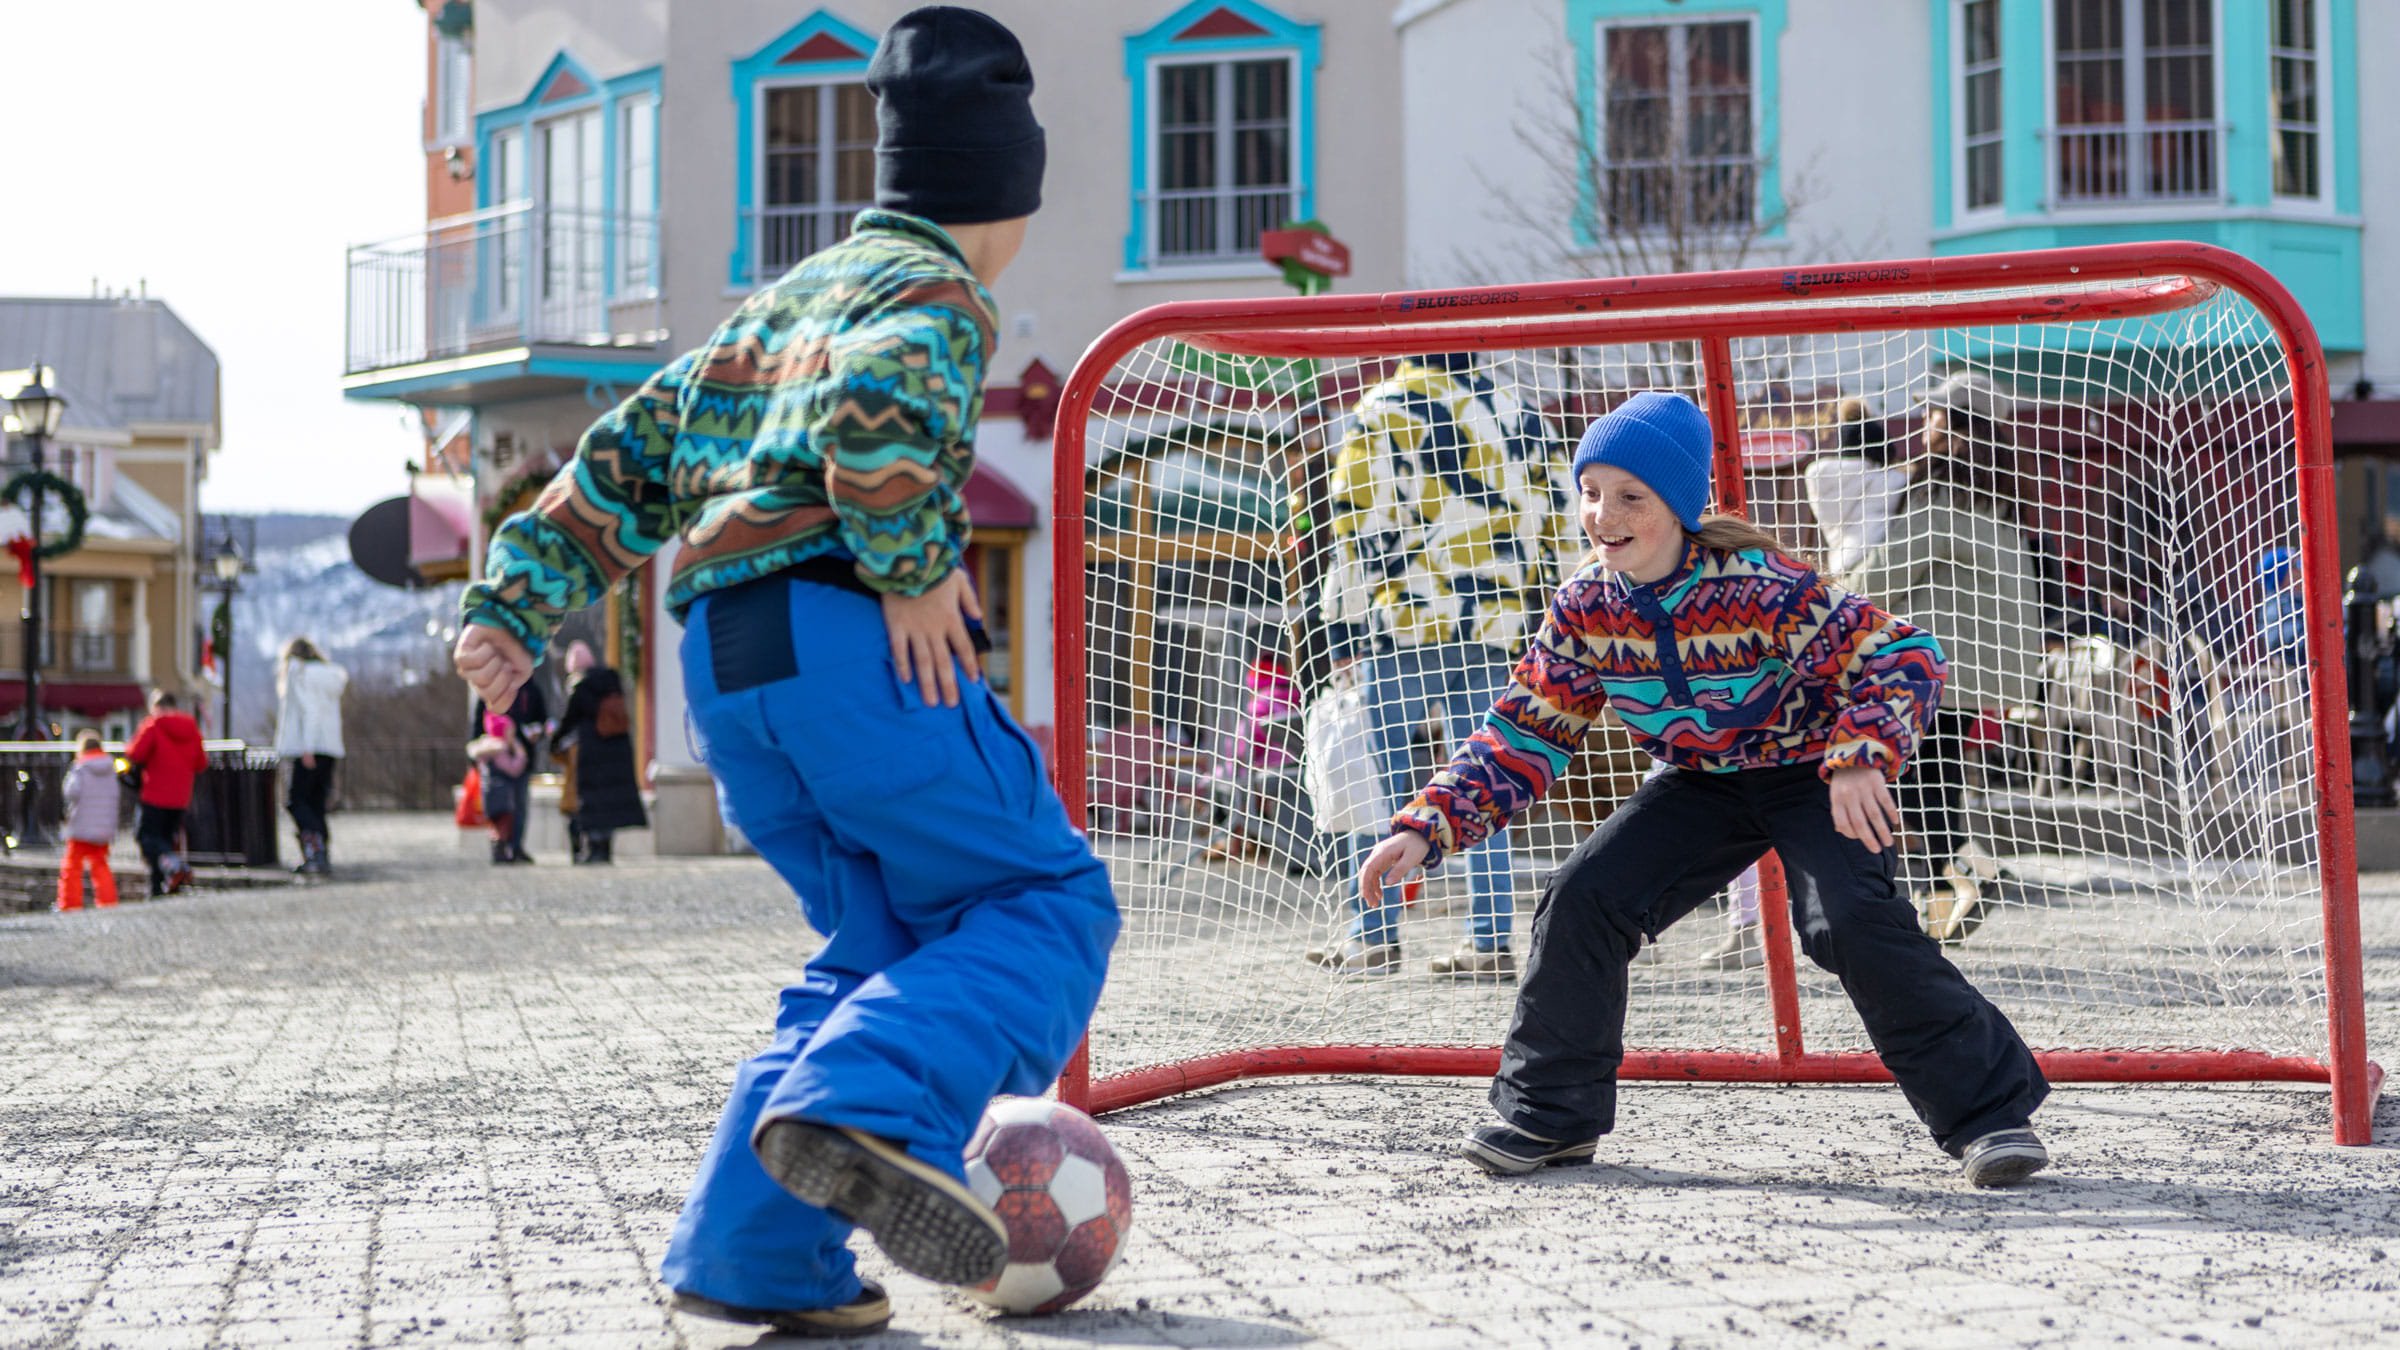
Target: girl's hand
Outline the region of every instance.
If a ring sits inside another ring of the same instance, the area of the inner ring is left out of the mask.
[[[507,709],[533,672],[533,661],[523,645],[513,635],[482,623],[471,623],[462,627],[454,651],[454,667],[490,710]]]
[[[956,568],[918,597],[886,593],[881,599],[895,671],[902,684],[917,683],[925,706],[959,706],[959,673],[971,681],[981,678],[981,669],[967,621],[981,622],[984,616],[964,568]]]
[[[1395,832],[1375,848],[1363,862],[1359,878],[1359,895],[1366,908],[1381,906],[1385,886],[1399,884],[1421,869],[1430,852],[1430,845],[1424,837],[1411,831],[1401,830]]]
[[[1838,832],[1862,843],[1873,854],[1891,845],[1901,821],[1898,808],[1879,769],[1866,767],[1837,769],[1828,776],[1833,819]]]

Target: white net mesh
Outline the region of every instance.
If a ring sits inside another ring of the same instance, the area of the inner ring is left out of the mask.
[[[2223,1047],[2322,1058],[2326,1001],[2288,367],[2263,315],[2239,296],[2195,287],[2181,309],[2101,321],[1736,338],[1732,344],[1749,513],[1826,571],[1934,632],[1958,662],[1938,727],[1906,788],[1905,883],[1943,924],[1971,886],[1982,902],[1953,958],[2039,1048]],[[1105,374],[1087,433],[1086,722],[1091,835],[1113,871],[1127,922],[1091,1041],[1094,1076],[1258,1046],[1496,1045],[1506,1028],[1514,985],[1441,979],[1426,968],[1470,932],[1479,888],[1513,916],[1519,950],[1544,878],[1650,767],[1620,729],[1605,725],[1541,806],[1513,824],[1504,883],[1453,863],[1397,918],[1398,970],[1345,978],[1302,959],[1353,934],[1357,832],[1380,837],[1394,764],[1413,794],[1463,727],[1375,654],[1445,633],[1460,670],[1514,660],[1553,587],[1582,559],[1565,466],[1587,419],[1640,388],[1702,395],[1701,355],[1690,341],[1482,351],[1459,371],[1400,365],[1423,341],[1398,328],[1366,357],[1242,357],[1161,339],[1134,349]],[[1732,894],[1685,920],[1639,958],[1627,1040],[1635,1048],[1772,1050],[1764,977],[1734,931],[1744,897]],[[1799,1005],[1809,1050],[1865,1050],[1863,1031],[1832,978],[1802,962]],[[1920,458],[1927,391],[1971,371],[2009,400],[1997,418],[1954,382],[1946,453]],[[1399,504],[1364,513],[1341,451],[1346,437],[1390,458]],[[1926,581],[1965,531],[1985,550],[1956,587]],[[1513,453],[1529,459],[1530,522],[1498,464]],[[1954,293],[1904,301],[1940,309],[1987,298]],[[1518,591],[1494,550],[1521,563]]]

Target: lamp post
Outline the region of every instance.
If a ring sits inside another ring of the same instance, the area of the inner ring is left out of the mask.
[[[42,476],[46,470],[44,450],[45,440],[55,433],[63,415],[66,400],[43,384],[44,369],[37,359],[30,372],[30,380],[10,400],[19,432],[28,442],[33,477],[29,529],[33,550],[27,562],[28,583],[23,603],[23,700],[19,728],[22,740],[44,740],[38,718],[41,607],[40,596],[40,548],[44,497]]]
[[[212,635],[223,634],[225,638],[215,653],[221,665],[221,735],[229,739],[233,736],[233,697],[232,684],[233,652],[231,603],[239,588],[239,578],[245,561],[229,523],[225,535],[211,564],[222,597],[219,602],[220,614],[212,617]]]

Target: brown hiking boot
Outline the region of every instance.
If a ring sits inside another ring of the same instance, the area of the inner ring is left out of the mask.
[[[891,1306],[883,1288],[870,1280],[862,1280],[861,1295],[847,1303],[833,1308],[789,1310],[757,1309],[724,1304],[685,1291],[673,1291],[671,1304],[677,1312],[713,1320],[766,1327],[779,1334],[806,1337],[831,1337],[868,1335],[886,1328],[891,1320]]]
[[[1470,938],[1463,942],[1451,953],[1433,958],[1429,964],[1430,971],[1437,976],[1467,981],[1495,983],[1511,981],[1516,978],[1517,968],[1513,953],[1505,948],[1490,950],[1479,949]]]
[[[1303,953],[1304,960],[1336,974],[1358,976],[1391,974],[1399,971],[1402,959],[1402,948],[1397,944],[1371,944],[1352,939],[1327,947],[1311,948]]]
[[[973,1285],[1000,1275],[1007,1262],[1008,1242],[1001,1219],[959,1180],[906,1152],[899,1144],[859,1130],[794,1119],[776,1119],[761,1126],[752,1142],[764,1170],[791,1194],[869,1232],[886,1255],[902,1269],[938,1284]]]

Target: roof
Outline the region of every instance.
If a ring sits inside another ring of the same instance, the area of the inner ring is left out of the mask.
[[[56,386],[69,397],[63,429],[125,428],[138,423],[186,424],[206,427],[205,444],[215,447],[221,425],[218,357],[164,302],[155,299],[0,297],[0,369],[27,367],[37,358],[56,375]]]

